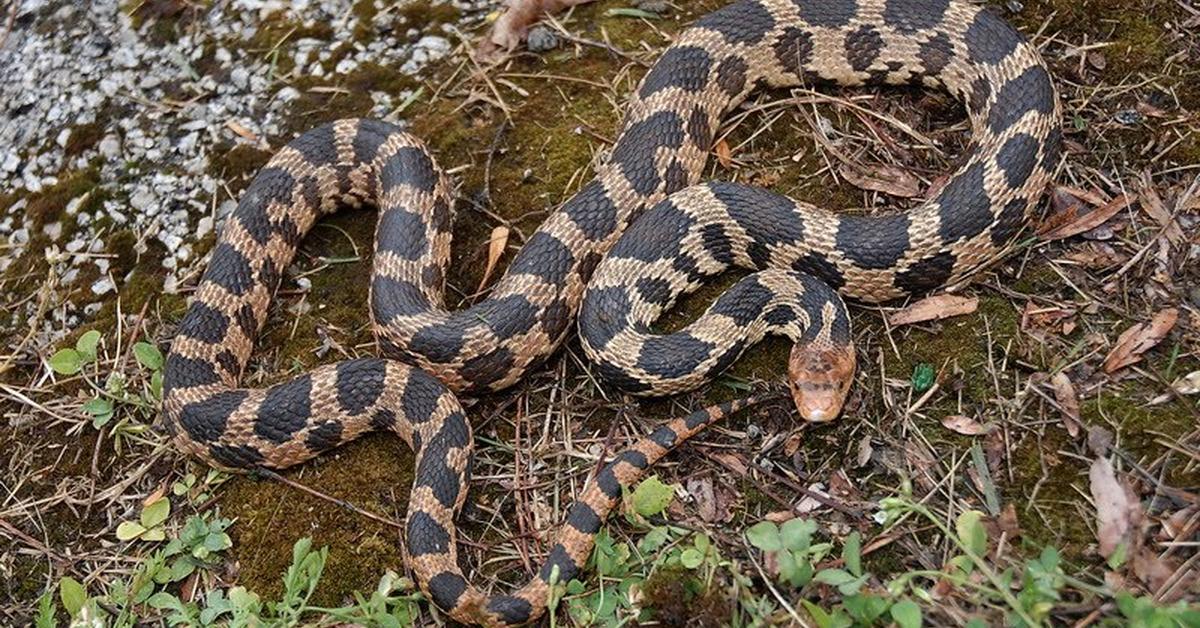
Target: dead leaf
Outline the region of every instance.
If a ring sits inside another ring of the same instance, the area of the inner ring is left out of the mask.
[[[1097,511],[1097,537],[1100,554],[1107,559],[1124,543],[1132,545],[1141,517],[1141,507],[1131,488],[1117,479],[1111,463],[1106,457],[1099,457],[1092,464],[1089,470],[1090,489]]]
[[[1075,389],[1069,377],[1063,372],[1059,372],[1051,378],[1055,398],[1061,409],[1064,426],[1072,438],[1077,438],[1081,432],[1081,418],[1078,397]]]
[[[714,149],[717,159],[721,166],[727,169],[732,167],[732,156],[731,149],[726,140],[722,138],[715,143]]]
[[[745,459],[740,454],[719,452],[710,454],[710,457],[714,459],[725,467],[741,476],[745,476],[748,473],[749,467]]]
[[[480,44],[476,54],[477,58],[485,60],[495,60],[501,52],[514,50],[525,38],[530,26],[544,14],[552,14],[570,6],[587,3],[592,0],[506,0],[507,9],[497,18],[490,33]]]
[[[1069,189],[1060,186],[1055,189],[1052,195],[1052,213],[1039,227],[1037,236],[1046,241],[1063,239],[1090,231],[1103,224],[1137,199],[1135,194],[1123,194],[1089,211],[1082,198]]]
[[[993,429],[993,426],[983,424],[971,418],[961,415],[949,415],[942,419],[943,426],[959,434],[971,436],[975,436],[988,433]]]
[[[715,487],[711,477],[689,478],[685,485],[689,494],[694,498],[699,516],[704,521],[710,523],[722,523],[731,519],[732,515],[729,505],[729,496],[719,487]]]
[[[1149,591],[1159,591],[1172,577],[1178,568],[1172,561],[1161,557],[1148,547],[1141,547],[1134,552],[1130,563],[1134,573]],[[1177,587],[1177,590],[1186,591],[1186,587]],[[1164,603],[1174,601],[1173,599],[1163,599]]]
[[[869,435],[863,437],[859,442],[857,450],[856,467],[860,468],[864,466],[869,462],[874,451],[871,441],[871,437]]]
[[[1131,327],[1120,335],[1115,345],[1104,361],[1103,369],[1108,374],[1140,361],[1145,352],[1160,343],[1173,328],[1178,320],[1178,310],[1174,308],[1167,308],[1159,311],[1149,323],[1140,323]]]
[[[258,136],[250,130],[233,119],[227,119],[225,125],[226,127],[233,132],[243,138],[257,145],[260,141]]]
[[[1179,246],[1186,242],[1186,237],[1162,199],[1150,181],[1149,173],[1143,173],[1139,186],[1140,194],[1143,200],[1140,204],[1141,209],[1158,223],[1163,229],[1163,234],[1173,246]]]
[[[910,172],[894,166],[883,164],[877,164],[869,166],[854,167],[844,163],[839,169],[839,173],[851,184],[861,189],[880,192],[893,196],[903,198],[912,198],[920,195],[920,185],[918,179]]]
[[[1200,393],[1200,369],[1182,376],[1175,381],[1172,385],[1172,389],[1176,392],[1182,395],[1191,395]]]
[[[978,299],[974,297],[968,297],[946,294],[940,294],[923,299],[889,315],[888,322],[894,326],[898,326],[968,314],[975,312],[978,306]]]
[[[502,225],[494,228],[489,241],[488,254],[486,266],[477,291],[482,290],[503,254],[505,250],[510,231],[508,227]]]

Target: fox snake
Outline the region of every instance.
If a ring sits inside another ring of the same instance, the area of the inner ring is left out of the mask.
[[[897,299],[959,281],[1001,255],[1024,225],[1060,161],[1059,103],[1048,72],[1035,49],[993,12],[955,0],[742,0],[702,17],[667,48],[631,95],[621,132],[594,178],[545,220],[526,242],[486,298],[459,312],[443,309],[442,290],[450,254],[452,185],[419,140],[382,121],[343,120],[309,131],[282,148],[254,178],[221,233],[172,345],[164,370],[164,422],[178,449],[221,467],[290,467],[373,430],[392,430],[416,451],[416,474],[406,522],[407,559],[428,599],[458,621],[488,625],[519,625],[543,614],[552,584],[579,576],[606,513],[647,466],[706,425],[762,397],[715,406],[664,425],[604,465],[569,510],[537,576],[516,593],[489,596],[472,586],[460,570],[453,520],[466,499],[472,444],[471,427],[454,393],[476,394],[508,388],[562,344],[579,312],[580,339],[598,372],[616,386],[636,394],[667,394],[694,388],[733,362],[765,333],[783,333],[797,342],[790,365],[793,395],[806,419],[827,420],[837,413],[854,367],[848,316],[839,295],[870,303]],[[910,211],[878,215],[840,215],[734,182],[697,183],[722,116],[759,86],[786,87],[813,83],[842,85],[909,84],[945,89],[964,103],[973,131],[972,143],[943,187]],[[370,291],[370,314],[383,358],[354,359],[320,367],[267,389],[237,386],[274,292],[301,239],[317,219],[346,205],[379,207]],[[681,295],[733,265],[754,269],[690,326],[670,334],[655,334],[650,324]]]

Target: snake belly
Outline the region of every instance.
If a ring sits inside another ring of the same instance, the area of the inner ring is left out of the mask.
[[[663,201],[676,210],[727,214],[724,238],[689,237],[693,223],[680,220],[681,243],[669,266],[691,278],[722,264],[716,240],[729,242],[732,262],[802,271],[822,279],[800,287],[815,295],[826,284],[847,297],[880,302],[958,280],[997,256],[1019,231],[1059,160],[1058,101],[1037,52],[997,16],[970,5],[937,0],[742,0],[703,17],[666,50],[630,97],[621,133],[596,175],[533,233],[486,298],[461,311],[446,311],[442,298],[453,210],[451,187],[422,142],[387,123],[346,119],[311,130],[282,148],[253,180],[224,226],[174,340],[164,370],[163,421],[178,450],[227,468],[281,468],[300,463],[371,430],[392,430],[416,451],[417,468],[406,521],[407,558],[422,589],[432,603],[459,621],[489,625],[521,624],[543,614],[552,581],[578,575],[602,520],[623,488],[666,451],[736,406],[677,420],[621,454],[602,470],[572,507],[537,577],[515,594],[489,597],[469,584],[459,568],[453,521],[466,496],[472,447],[470,426],[454,392],[479,393],[508,387],[555,350],[567,334],[593,273],[634,215]],[[784,87],[813,82],[847,85],[916,83],[946,89],[964,101],[975,133],[971,151],[939,194],[911,212],[887,216],[839,216],[779,201],[747,208],[718,183],[695,188],[721,116],[759,85]],[[379,208],[370,294],[370,313],[382,356],[329,364],[266,389],[238,387],[273,294],[300,241],[318,218],[342,207],[365,204]],[[765,211],[782,219],[762,234],[742,216]],[[671,375],[653,367],[634,374],[654,386]],[[645,294],[629,292],[628,320]],[[622,250],[640,261],[636,239]],[[725,325],[731,333],[753,325]],[[637,355],[652,352],[642,340]]]

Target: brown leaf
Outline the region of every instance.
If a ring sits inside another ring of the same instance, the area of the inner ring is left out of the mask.
[[[1066,429],[1072,438],[1078,437],[1081,432],[1081,426],[1080,411],[1077,393],[1069,377],[1063,372],[1059,372],[1051,378],[1055,398],[1061,409],[1063,421]]]
[[[483,289],[494,270],[506,247],[510,231],[508,227],[502,225],[494,228],[489,241],[487,263],[477,291]]]
[[[727,141],[723,138],[716,142],[714,149],[717,159],[721,166],[727,169],[732,167],[732,154],[731,149]]]
[[[710,457],[714,459],[727,468],[739,475],[744,476],[748,473],[749,467],[744,457],[739,454],[719,452],[710,454]]]
[[[1170,580],[1179,567],[1168,559],[1161,557],[1148,547],[1140,547],[1134,552],[1130,562],[1134,573],[1146,586],[1149,591],[1158,591]],[[1186,591],[1187,586],[1182,587],[1176,587],[1176,591]],[[1175,599],[1165,599],[1164,602],[1171,602]]]
[[[962,415],[949,415],[942,419],[943,426],[959,434],[971,436],[986,434],[992,430],[994,426],[982,424],[975,420]]]
[[[1159,344],[1174,327],[1178,319],[1178,310],[1174,308],[1167,308],[1159,311],[1149,323],[1140,323],[1131,327],[1120,335],[1115,345],[1106,358],[1103,367],[1104,371],[1110,374],[1120,369],[1138,362],[1146,351]]]
[[[504,13],[497,18],[489,35],[481,42],[476,54],[479,59],[494,60],[501,52],[514,50],[526,37],[529,27],[544,14],[552,14],[570,6],[587,3],[592,0],[506,0],[507,7]]]
[[[844,164],[839,168],[840,174],[853,185],[865,190],[876,191],[902,198],[912,198],[920,195],[920,185],[916,177],[910,172],[897,167],[884,164],[877,164],[869,166],[855,167]]]
[[[1101,555],[1106,558],[1110,557],[1122,543],[1132,543],[1141,518],[1141,507],[1131,488],[1117,479],[1111,463],[1106,457],[1100,457],[1093,462],[1089,470],[1090,489],[1097,511],[1097,538]]]
[[[858,444],[856,463],[856,468],[860,468],[864,466],[869,462],[874,451],[871,441],[871,437],[868,435],[862,437]]]
[[[1089,211],[1082,199],[1067,188],[1059,187],[1054,190],[1052,197],[1053,212],[1039,227],[1037,236],[1046,241],[1063,239],[1090,231],[1103,224],[1137,199],[1135,194],[1123,194]]]
[[[978,299],[974,297],[968,297],[946,294],[940,294],[923,299],[889,315],[888,320],[891,325],[898,326],[968,314],[975,312],[978,306]]]
[[[225,125],[226,127],[236,134],[249,141],[255,144],[258,144],[260,140],[258,136],[250,130],[233,119],[227,119]]]
[[[1169,210],[1161,197],[1151,183],[1149,173],[1144,173],[1140,181],[1139,192],[1143,200],[1140,204],[1142,210],[1157,222],[1163,229],[1164,234],[1172,245],[1179,246],[1186,242],[1186,237]]]
[[[688,492],[695,500],[697,510],[702,520],[709,523],[720,523],[730,520],[732,516],[729,503],[729,495],[718,486],[715,487],[711,477],[689,478],[685,484]]]
[[[1176,392],[1182,395],[1191,395],[1200,393],[1200,369],[1189,373],[1178,378],[1172,385],[1172,389]]]

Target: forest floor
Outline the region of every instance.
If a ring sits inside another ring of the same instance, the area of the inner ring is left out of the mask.
[[[618,130],[625,99],[676,32],[722,2],[641,3],[606,0],[571,9],[540,27],[558,46],[537,54],[521,50],[486,68],[470,56],[487,27],[488,3],[315,0],[304,2],[165,0],[94,3],[85,14],[70,3],[27,0],[0,11],[0,359],[0,624],[101,616],[111,624],[178,622],[442,623],[406,578],[400,535],[412,473],[412,455],[394,435],[372,435],[277,477],[231,476],[179,457],[155,428],[162,359],[224,216],[271,152],[318,123],[361,115],[394,120],[426,140],[457,186],[453,271],[448,278],[448,306],[468,305],[487,293],[489,251],[500,250],[500,269],[554,207],[586,183]],[[752,409],[698,436],[658,465],[605,527],[585,580],[561,588],[556,621],[581,625],[883,625],[1104,624],[1196,621],[1200,594],[1200,54],[1200,6],[1189,0],[1030,0],[989,3],[1031,39],[1051,66],[1064,106],[1066,162],[1035,223],[1006,260],[933,302],[852,308],[860,370],[843,418],[824,426],[802,426],[784,404]],[[788,346],[765,341],[704,391],[656,401],[628,398],[597,382],[575,340],[517,387],[468,402],[478,448],[469,505],[460,519],[468,570],[479,585],[507,592],[534,574],[567,507],[600,462],[665,419],[781,381]],[[751,182],[829,209],[870,212],[913,207],[949,170],[971,137],[963,110],[949,95],[914,89],[820,90],[761,92],[726,118],[704,178]],[[324,362],[376,353],[365,311],[375,214],[349,210],[318,223],[287,272],[244,382],[268,385]],[[735,273],[685,300],[663,327],[680,326],[737,277]],[[963,313],[932,321],[916,314],[949,303]]]

